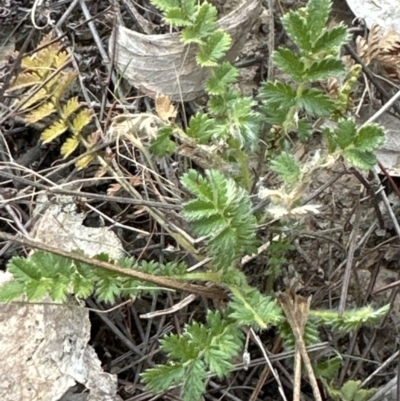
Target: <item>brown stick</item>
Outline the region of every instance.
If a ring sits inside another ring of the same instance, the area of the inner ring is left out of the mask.
[[[76,253],[65,251],[56,247],[50,246],[38,241],[34,241],[18,236],[14,236],[0,231],[0,239],[17,243],[27,247],[37,249],[48,252],[80,262],[95,266],[106,270],[133,277],[137,279],[152,283],[162,287],[183,291],[203,296],[214,299],[225,299],[225,294],[223,289],[215,287],[211,288],[204,286],[178,282],[167,277],[150,275],[139,271],[120,267],[112,264],[87,257]]]

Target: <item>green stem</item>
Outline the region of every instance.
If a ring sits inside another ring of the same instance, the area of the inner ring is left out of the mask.
[[[207,281],[216,283],[220,283],[221,279],[221,274],[219,273],[207,272],[200,272],[198,273],[189,273],[182,275],[173,276],[169,277],[172,279],[179,280],[188,280],[186,281],[194,280]]]
[[[293,127],[294,116],[298,110],[298,107],[299,106],[295,105],[290,108],[284,123],[283,126],[284,130],[286,135],[289,130],[289,129]],[[305,83],[303,82],[304,83],[299,83],[299,85],[296,92],[296,99],[299,99],[302,95],[303,92],[305,88]]]

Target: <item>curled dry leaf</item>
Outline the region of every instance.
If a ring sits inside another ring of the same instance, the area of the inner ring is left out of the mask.
[[[196,99],[204,94],[204,84],[209,75],[209,68],[199,68],[196,62],[196,56],[197,50],[196,46],[185,46],[180,40],[180,33],[157,35],[147,35],[136,32],[119,25],[116,25],[109,43],[109,52],[113,57],[115,64],[120,72],[131,84],[139,89],[145,94],[154,98],[157,93],[163,93],[173,101],[188,101]],[[232,36],[232,45],[227,54],[226,60],[234,61],[239,54],[252,27],[261,14],[261,5],[260,0],[244,0],[242,4],[217,22],[217,28],[224,30]]]
[[[157,114],[163,121],[168,122],[176,117],[177,113],[177,110],[171,102],[171,101],[168,96],[162,95],[157,95],[155,101],[156,110]]]

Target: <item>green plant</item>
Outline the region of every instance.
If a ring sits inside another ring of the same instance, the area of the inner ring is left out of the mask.
[[[186,133],[179,132],[181,139],[188,140],[187,136],[198,145],[210,145],[222,141],[228,145],[221,151],[223,159],[232,160],[239,165],[240,173],[236,174],[236,178],[245,188],[250,189],[252,181],[248,166],[249,157],[244,150],[255,149],[259,133],[261,116],[255,109],[256,103],[252,97],[244,97],[237,91],[233,89],[233,84],[237,81],[238,69],[228,62],[222,60],[231,44],[231,37],[225,32],[216,28],[217,16],[217,10],[215,6],[205,1],[201,3],[193,0],[152,0],[153,4],[163,11],[165,21],[173,26],[182,27],[181,36],[182,42],[187,45],[196,45],[198,49],[196,60],[200,68],[210,68],[210,77],[206,83],[206,90],[209,95],[209,100],[207,106],[207,112],[200,112],[191,118]],[[163,135],[159,136],[153,142],[165,142],[167,138],[164,130]],[[155,151],[159,155],[165,155],[164,151]],[[153,145],[153,150],[164,148]],[[170,130],[168,134],[175,132]],[[170,154],[174,153],[172,148]]]
[[[193,0],[153,0],[154,4],[161,9],[167,22],[182,28],[181,38],[184,43],[198,46],[197,62],[200,68],[210,68],[211,75],[206,85],[209,98],[207,111],[193,115],[186,130],[165,120],[148,149],[161,158],[179,152],[178,141],[198,154],[198,159],[205,156],[210,167],[203,175],[192,169],[181,176],[181,185],[194,197],[183,205],[182,215],[191,225],[194,233],[204,241],[207,250],[200,256],[210,258],[204,272],[188,272],[185,263],[158,264],[150,261],[139,263],[131,259],[118,260],[117,265],[156,276],[167,277],[182,282],[203,281],[213,283],[228,294],[226,305],[220,310],[207,312],[204,323],[192,322],[186,325],[182,334],[172,334],[161,340],[161,347],[168,360],[143,373],[143,380],[151,391],[160,392],[181,384],[184,401],[196,401],[200,399],[210,375],[227,376],[232,368],[232,359],[240,353],[244,344],[243,332],[250,327],[257,331],[276,326],[288,347],[296,345],[293,334],[278,303],[271,292],[264,294],[249,285],[239,265],[243,256],[257,252],[258,224],[271,216],[278,219],[281,225],[296,226],[293,220],[311,213],[318,213],[318,205],[302,205],[302,198],[315,170],[332,164],[340,155],[359,168],[370,169],[375,162],[374,150],[382,143],[384,134],[380,126],[372,125],[358,128],[353,120],[346,118],[345,112],[357,70],[345,74],[345,66],[339,58],[340,46],[347,41],[349,34],[343,25],[326,29],[331,3],[327,0],[310,0],[307,7],[288,13],[283,19],[283,25],[298,50],[278,49],[273,56],[277,66],[291,77],[291,82],[266,82],[261,87],[259,111],[255,99],[242,97],[233,87],[239,72],[230,63],[221,61],[230,44],[230,38],[226,33],[215,29],[217,14],[214,6],[206,2],[200,3]],[[7,267],[16,279],[0,288],[0,301],[10,301],[23,294],[28,300],[39,299],[46,293],[56,300],[65,300],[68,293],[82,299],[94,294],[101,300],[113,302],[117,297],[127,297],[159,291],[158,287],[120,273],[93,268],[88,264],[37,251],[28,258],[13,258]],[[273,125],[267,136],[282,142],[282,149],[270,151],[264,164],[283,181],[280,189],[260,189],[259,197],[271,200],[262,216],[255,213],[250,192],[255,178],[248,163],[258,150],[258,141],[263,118]],[[318,327],[327,325],[338,331],[352,331],[364,324],[375,324],[387,313],[388,307],[375,310],[368,308],[346,312],[342,316],[334,311],[310,311],[304,334],[306,344],[318,341]],[[329,147],[329,154],[316,153],[315,157],[302,165],[290,152],[290,132],[296,132],[303,141],[311,135],[313,118],[326,117],[337,123],[335,128],[322,130]],[[276,276],[290,246],[290,237],[271,245],[270,265]],[[344,77],[336,99],[330,98],[318,85],[321,81],[338,76]],[[212,148],[221,141],[223,145],[218,154]]]

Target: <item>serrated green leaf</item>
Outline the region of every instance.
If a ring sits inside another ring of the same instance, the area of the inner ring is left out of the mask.
[[[50,289],[50,283],[47,281],[41,280],[39,281],[30,281],[26,283],[25,290],[26,295],[29,300],[36,301],[40,300],[46,295],[47,295]]]
[[[256,102],[250,97],[241,97],[243,98],[238,98],[232,101],[230,105],[230,110],[224,124],[228,127],[227,134],[229,135],[228,140],[232,138],[238,143],[241,148],[246,147],[253,148],[258,138],[259,126],[261,118],[259,114],[254,109]]]
[[[304,71],[304,80],[311,82],[330,78],[331,77],[337,77],[343,74],[345,70],[343,62],[341,60],[332,58],[325,58],[325,59],[313,63],[309,68]]]
[[[228,90],[220,95],[211,96],[208,102],[208,106],[211,114],[215,117],[225,117],[229,110],[231,102],[235,101],[238,97],[238,93],[232,90]]]
[[[221,30],[215,30],[212,34],[208,36],[204,45],[200,46],[200,49],[196,56],[197,61],[200,66],[210,67],[218,65],[218,60],[222,58],[230,47],[232,40],[230,36],[225,32]]]
[[[199,401],[202,395],[205,391],[205,381],[207,377],[207,373],[204,364],[203,360],[193,360],[186,370],[185,378],[182,387],[182,396],[185,401]]]
[[[322,33],[327,24],[332,4],[330,0],[309,0],[306,7],[307,17],[307,29],[311,38],[318,38]]]
[[[298,138],[299,136],[300,141],[304,143],[309,140],[312,134],[312,124],[306,118],[302,118],[297,121]]]
[[[196,16],[197,11],[199,8],[198,4],[196,0],[180,0],[181,4],[181,7],[184,11],[186,15],[189,19],[193,21],[195,16]]]
[[[11,280],[0,286],[0,302],[10,302],[19,297],[23,295],[24,295],[25,289],[25,288],[24,284],[20,282],[15,280]]]
[[[341,149],[345,149],[353,143],[356,137],[357,133],[357,128],[354,119],[344,119],[339,121],[337,128],[333,131],[333,138],[337,144]]]
[[[354,144],[357,149],[367,151],[373,151],[377,149],[383,145],[385,141],[385,135],[384,131],[382,127],[376,124],[369,124],[360,128],[354,141]]]
[[[334,357],[318,363],[314,366],[314,371],[317,377],[324,378],[324,379],[333,380],[335,376],[341,367],[343,361],[341,357],[339,356],[335,356],[337,357]]]
[[[61,302],[65,301],[70,290],[69,283],[70,285],[70,279],[66,277],[60,276],[59,276],[57,280],[52,281],[52,283],[53,284],[49,285],[49,288],[48,292],[51,299],[57,302]]]
[[[353,401],[361,383],[360,381],[348,380],[341,388],[341,392],[343,396],[343,401]]]
[[[7,266],[8,267],[8,271],[14,275],[14,278],[20,282],[28,281],[32,279],[36,281],[40,280],[41,276],[39,271],[36,265],[25,258],[19,257],[15,257],[10,260]]]
[[[281,154],[271,161],[271,169],[279,174],[280,178],[286,183],[290,185],[295,184],[299,180],[301,173],[301,168],[299,164],[295,160],[294,156],[286,152],[282,152]]]
[[[146,388],[154,393],[158,393],[167,390],[174,385],[177,385],[181,383],[184,377],[185,373],[185,368],[180,364],[172,364],[168,365],[159,365],[154,368],[148,369],[141,375],[143,381],[146,385]]]
[[[179,8],[181,5],[181,0],[150,0],[151,3],[156,7],[163,11],[167,11],[168,9],[175,8]]]
[[[376,155],[372,152],[364,151],[353,148],[348,148],[343,151],[343,155],[348,161],[350,163],[355,167],[364,170],[370,170],[375,166],[376,162]]]
[[[326,127],[322,131],[323,135],[327,141],[328,146],[329,150],[330,153],[334,153],[336,150],[338,146],[337,141],[336,143],[335,136],[334,131],[333,131]]]
[[[186,44],[194,42],[200,44],[204,44],[203,39],[211,34],[215,30],[215,26],[217,19],[217,9],[212,5],[208,3],[203,3],[199,8],[195,16],[193,25],[189,26],[182,31],[181,37],[182,41]]]
[[[200,235],[208,232],[207,244],[209,251],[217,268],[227,267],[244,252],[254,252],[256,244],[255,237],[256,220],[252,213],[248,193],[237,185],[234,180],[225,178],[221,172],[214,170],[206,171],[206,179],[192,169],[182,177],[182,184],[193,193],[197,199],[187,202],[184,206],[183,215],[187,220],[192,222],[193,230]],[[211,205],[214,205],[215,213],[211,209]]]
[[[328,116],[335,108],[335,104],[329,97],[319,90],[315,88],[306,89],[302,92],[301,97],[297,98],[296,102],[299,108],[304,109],[308,114],[316,116]]]
[[[232,371],[233,365],[227,359],[226,361],[225,353],[218,349],[213,348],[208,350],[205,354],[205,361],[209,366],[211,371],[216,374],[219,378],[223,378],[226,375]]]
[[[214,123],[214,119],[211,118],[206,114],[198,112],[191,118],[189,122],[189,126],[187,130],[187,135],[192,138],[196,139],[200,143],[207,143],[211,137],[212,133],[211,129]]]
[[[79,298],[83,299],[87,298],[93,293],[94,289],[94,281],[86,276],[84,276],[80,274],[75,274],[72,279],[72,288],[73,292],[77,298]],[[93,268],[90,270],[94,270]]]
[[[170,8],[164,12],[164,18],[167,23],[174,26],[181,27],[185,27],[190,26],[193,24],[192,22],[188,17],[184,9],[180,7],[175,7],[177,8]]]
[[[173,128],[168,126],[164,127],[161,127],[158,132],[157,137],[152,140],[150,144],[149,149],[152,153],[160,157],[163,157],[167,155],[171,155],[175,152],[176,148],[175,142],[169,139],[173,132]]]
[[[304,328],[303,339],[306,345],[307,346],[319,343],[320,342],[318,325],[316,319],[312,318],[308,319]],[[278,325],[278,329],[280,334],[284,341],[284,345],[285,349],[290,350],[294,349],[296,345],[296,340],[291,327],[289,323],[286,319],[282,319],[282,320]]]
[[[311,310],[309,314],[318,320],[319,324],[323,324],[330,325],[336,331],[348,332],[356,330],[364,324],[372,326],[379,324],[389,311],[390,305],[388,304],[375,310],[370,306],[365,307],[353,310],[349,310],[340,315],[336,311],[330,310]]]
[[[212,70],[212,76],[207,80],[206,85],[207,90],[209,94],[214,95],[221,95],[226,92],[228,86],[236,82],[239,73],[237,68],[228,62],[224,62]]]
[[[313,53],[325,52],[329,52],[334,50],[339,47],[345,44],[349,41],[350,35],[347,28],[341,23],[341,24],[330,29],[324,32],[316,41],[313,46]]]
[[[294,53],[290,50],[286,48],[281,48],[273,53],[273,59],[276,65],[283,71],[290,75],[295,81],[301,82],[302,80],[303,72],[305,68],[304,62],[302,61],[300,56]]]
[[[182,362],[189,360],[196,357],[198,353],[198,350],[193,342],[186,334],[187,327],[185,327],[185,331],[183,335],[179,336],[179,335],[172,334],[163,338],[160,342],[162,348],[164,352],[166,352],[171,360],[176,360]],[[194,322],[195,325],[199,323]],[[199,347],[202,346],[198,343]]]
[[[276,301],[269,297],[264,296],[257,290],[253,288],[249,288],[245,289],[241,288],[231,287],[232,293],[232,299],[229,304],[230,309],[233,312],[230,312],[229,317],[235,320],[239,324],[253,327],[256,329],[265,329],[271,325],[276,325],[281,322],[283,317],[282,312]]]
[[[283,16],[281,20],[284,27],[288,35],[292,40],[301,50],[306,52],[312,50],[312,43],[309,28],[308,28],[306,19],[297,12],[290,11]]]
[[[281,82],[277,81],[273,83],[271,82],[266,82],[262,88],[260,92],[260,97],[268,104],[276,105],[282,109],[286,109],[293,106],[296,101],[296,92],[289,84],[285,84]]]

